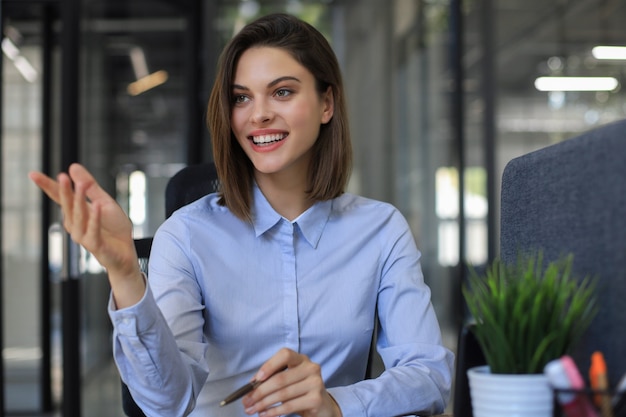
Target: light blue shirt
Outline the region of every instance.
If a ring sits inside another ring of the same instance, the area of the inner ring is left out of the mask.
[[[347,194],[330,201],[318,202],[292,222],[280,216],[255,186],[252,224],[239,220],[228,209],[217,204],[217,195],[209,195],[175,212],[157,231],[150,256],[148,287],[142,300],[133,307],[116,310],[112,299],[108,310],[114,326],[114,356],[121,375],[147,416],[246,416],[240,400],[221,408],[218,403],[239,386],[248,382],[261,365],[281,348],[286,347],[305,354],[321,366],[322,377],[345,417],[388,417],[400,415],[442,413],[450,395],[453,354],[442,345],[441,334],[420,266],[420,256],[405,218],[389,204]],[[380,322],[377,348],[387,369],[377,379],[363,380],[374,326],[376,305]]]

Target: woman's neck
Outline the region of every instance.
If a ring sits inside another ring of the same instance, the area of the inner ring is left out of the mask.
[[[282,216],[291,221],[295,219],[313,205],[313,201],[307,196],[306,189],[306,178],[290,177],[286,175],[274,174],[261,174],[257,172],[255,176],[257,184],[272,207]]]

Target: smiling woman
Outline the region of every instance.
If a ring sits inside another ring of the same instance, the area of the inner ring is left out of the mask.
[[[351,171],[352,154],[342,77],[335,54],[323,35],[304,21],[296,26],[287,20],[271,22],[261,20],[241,31],[232,39],[222,55],[215,84],[209,102],[207,121],[213,140],[213,152],[220,177],[228,178],[222,188],[223,201],[239,217],[248,218],[251,203],[249,193],[254,167],[252,161],[244,156],[252,147],[240,135],[250,136],[249,132],[236,133],[235,129],[243,127],[244,119],[256,123],[258,128],[259,119],[266,119],[273,116],[274,107],[278,106],[283,114],[293,120],[294,133],[286,130],[286,123],[276,131],[262,131],[258,133],[301,135],[299,141],[288,139],[292,143],[301,142],[309,136],[316,135],[311,152],[318,157],[311,159],[310,174],[307,180],[307,196],[313,200],[324,200],[336,197],[344,191]],[[314,113],[319,119],[315,122],[298,112],[312,111],[315,107]],[[241,147],[231,147],[231,138],[234,134]],[[288,66],[284,68],[277,66],[278,62]],[[313,127],[302,124],[313,123]],[[289,147],[303,146],[294,144]]]
[[[430,414],[444,411],[450,395],[453,354],[443,345],[440,328],[420,266],[421,256],[405,218],[393,205],[345,192],[352,159],[342,80],[337,60],[327,40],[316,29],[291,15],[275,14],[262,17],[243,28],[225,48],[219,63],[215,84],[209,101],[208,120],[221,189],[177,210],[159,227],[153,241],[147,281],[140,271],[132,237],[132,224],[115,200],[106,193],[84,167],[75,163],[55,180],[36,171],[30,178],[63,208],[65,229],[107,269],[112,294],[108,311],[114,326],[114,350],[117,366],[135,401],[147,415],[240,416],[258,414],[265,416],[296,415],[311,417]],[[373,334],[378,323],[376,347],[388,368],[377,378],[364,380]],[[255,387],[233,403],[223,399],[253,379]]]

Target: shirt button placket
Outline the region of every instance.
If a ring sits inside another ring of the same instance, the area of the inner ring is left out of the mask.
[[[285,336],[285,346],[295,351],[299,351],[299,328],[298,305],[297,280],[294,227],[290,222],[283,219],[281,223],[280,235],[281,249],[283,260],[283,268],[284,274],[282,278],[284,291],[283,308],[284,314]]]

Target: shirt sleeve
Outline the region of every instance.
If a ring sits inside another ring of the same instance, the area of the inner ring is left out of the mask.
[[[430,298],[430,290],[424,281],[420,264],[420,256],[407,223],[397,211],[390,222],[390,229],[384,232],[390,237],[383,246],[383,266],[377,306],[380,325],[377,341],[377,349],[385,365],[385,370],[378,378],[362,381],[352,385],[328,389],[342,409],[344,417],[366,416],[371,417],[387,417],[391,415],[431,415],[443,412],[449,399],[454,358],[453,353],[443,345],[439,325]]]
[[[196,343],[176,339],[164,315],[171,313],[163,312],[155,300],[153,293],[152,275],[147,281],[146,292],[141,300],[133,306],[117,310],[112,295],[110,298],[108,312],[114,327],[113,338],[113,354],[122,379],[128,386],[133,398],[146,415],[167,415],[186,416],[194,409],[197,396],[205,382],[209,371],[205,358],[206,346],[201,337]],[[188,300],[181,296],[177,311],[187,311],[191,304],[195,308],[195,297]],[[202,325],[196,330],[201,333]],[[154,250],[150,257],[155,256]]]

